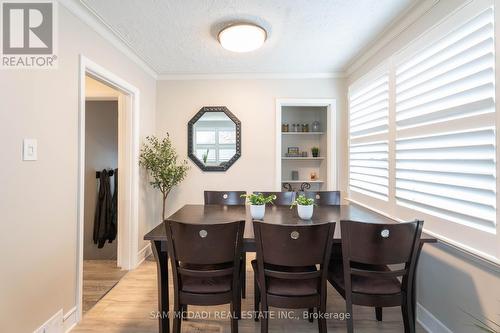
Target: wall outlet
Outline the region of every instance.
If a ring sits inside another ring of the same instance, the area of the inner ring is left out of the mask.
[[[61,309],[46,322],[41,326],[32,333],[63,333],[63,310]]]

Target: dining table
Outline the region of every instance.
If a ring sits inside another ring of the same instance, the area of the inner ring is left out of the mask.
[[[322,223],[337,223],[334,235],[334,243],[341,244],[341,233],[340,222],[344,220],[357,221],[367,223],[387,223],[394,224],[400,222],[357,204],[351,203],[346,205],[328,206],[316,206],[312,217],[309,221],[300,219],[295,209],[291,209],[287,206],[268,206],[263,220],[266,223],[289,225],[310,225]],[[225,205],[215,205],[186,204],[166,219],[181,222],[195,224],[205,224],[224,223],[245,220],[245,226],[242,251],[247,253],[256,251],[255,239],[253,229],[252,219],[249,206],[237,205],[233,206]],[[170,331],[169,317],[168,258],[165,223],[161,223],[144,236],[144,239],[150,241],[157,266],[158,284],[158,310],[159,332],[165,333]],[[424,243],[436,243],[437,239],[423,233],[421,239],[417,257],[417,261]],[[412,300],[415,309],[416,301],[416,283],[413,283]]]

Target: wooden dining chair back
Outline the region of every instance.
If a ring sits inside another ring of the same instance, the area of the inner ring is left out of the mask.
[[[174,289],[174,318],[173,329],[174,333],[179,333],[181,329],[181,314],[187,309],[187,305],[217,305],[230,303],[233,316],[231,320],[231,333],[237,332],[237,318],[241,310],[241,303],[239,281],[241,254],[245,221],[237,221],[228,223],[210,224],[192,224],[175,221],[166,220],[166,231],[169,255],[171,259]]]
[[[303,195],[308,198],[311,198],[315,200],[315,204],[319,206],[337,206],[341,204],[341,198],[340,191],[305,191],[303,192],[297,192],[297,195]]]
[[[353,332],[352,304],[375,307],[377,320],[382,320],[382,307],[401,306],[402,310],[405,332],[415,332],[413,297],[414,280],[419,251],[419,247],[423,224],[423,221],[389,224],[380,224],[349,221],[341,221],[342,247],[342,263],[336,267],[330,267],[329,281],[346,300],[347,313],[351,314],[347,322],[349,332]]]
[[[204,204],[207,205],[211,204],[218,205],[245,205],[246,198],[241,196],[246,194],[246,191],[204,191]]]
[[[283,206],[290,206],[294,201],[296,197],[296,193],[294,192],[287,191],[285,192],[254,192],[254,194],[262,193],[264,196],[275,195],[276,195],[276,198],[273,203],[270,203],[266,205],[272,206],[270,205]]]
[[[280,225],[254,221],[253,224],[256,242],[257,260],[252,262],[257,280],[256,289],[260,292],[256,294],[256,304],[260,303],[262,313],[267,313],[269,306],[282,308],[309,309],[316,308],[319,313],[326,313],[326,282],[328,271],[328,265],[333,239],[335,223],[326,223],[310,225]],[[268,329],[268,318],[261,316],[261,332],[266,333]],[[319,332],[326,332],[326,320],[318,319]]]

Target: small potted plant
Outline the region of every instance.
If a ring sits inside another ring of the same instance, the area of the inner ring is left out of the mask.
[[[266,197],[261,193],[256,194],[244,194],[240,196],[246,198],[250,204],[250,210],[252,218],[258,220],[263,220],[265,213],[265,208],[266,204],[271,203],[276,199],[276,195],[270,195]]]
[[[312,156],[315,157],[319,157],[319,147],[313,147],[311,148]]]
[[[300,218],[304,220],[309,220],[312,218],[313,212],[314,203],[314,199],[305,197],[304,195],[299,195],[296,199],[292,204],[290,208],[291,209],[295,206],[297,206],[297,211]]]

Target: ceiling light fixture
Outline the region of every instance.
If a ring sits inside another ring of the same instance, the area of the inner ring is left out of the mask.
[[[227,27],[221,30],[218,35],[218,39],[223,48],[235,52],[249,52],[257,49],[261,47],[267,38],[267,33],[263,28],[257,25],[246,23],[239,23]]]

